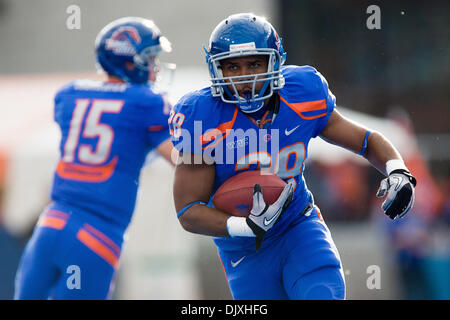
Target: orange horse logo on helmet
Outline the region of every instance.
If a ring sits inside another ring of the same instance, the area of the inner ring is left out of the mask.
[[[136,44],[141,43],[141,38],[138,32],[134,27],[128,26],[123,26],[114,31],[110,38],[106,40],[106,49],[111,50],[118,55],[132,56],[136,54],[136,50],[134,44],[133,46],[132,40]]]

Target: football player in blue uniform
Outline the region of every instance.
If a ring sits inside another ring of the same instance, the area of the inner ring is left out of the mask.
[[[135,205],[140,171],[149,152],[155,150],[170,162],[172,146],[167,121],[171,107],[165,95],[155,90],[154,85],[161,66],[157,59],[161,52],[171,50],[169,41],[161,35],[156,25],[150,20],[134,17],[126,17],[112,22],[103,28],[96,38],[95,46],[98,63],[107,75],[107,81],[76,80],[61,88],[55,97],[54,119],[59,124],[62,134],[60,145],[61,156],[55,172],[51,194],[51,202],[42,213],[23,254],[16,277],[15,299],[105,299],[110,297],[113,277],[118,268],[124,233],[130,222]]]
[[[372,131],[343,117],[336,109],[335,97],[330,91],[326,80],[315,68],[308,66],[283,65],[286,53],[273,26],[263,18],[252,14],[235,14],[220,22],[212,33],[206,55],[212,83],[210,87],[186,94],[176,105],[170,116],[170,128],[174,145],[180,156],[174,179],[174,200],[180,222],[185,230],[214,237],[232,294],[235,299],[345,299],[345,283],[339,254],[321,214],[303,178],[304,163],[311,139],[319,136],[328,141],[353,151],[364,157],[375,167],[387,176],[381,183],[378,196],[388,195],[382,209],[392,219],[404,216],[413,205],[415,180],[404,164],[400,155],[391,143],[379,133]],[[213,207],[211,200],[218,187],[231,177],[246,170],[268,170],[288,183],[276,202],[270,205],[264,203],[264,192],[258,184],[254,186],[253,205],[248,217],[236,217]]]

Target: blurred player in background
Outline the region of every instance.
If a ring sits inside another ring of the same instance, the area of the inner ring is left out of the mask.
[[[154,87],[160,68],[158,57],[161,52],[171,52],[170,44],[151,20],[128,16],[112,22],[103,28],[96,38],[95,46],[98,64],[107,76],[107,81],[76,80],[63,87],[56,95],[54,117],[61,129],[62,137],[60,144],[61,157],[55,172],[50,203],[41,215],[23,254],[16,276],[15,299],[103,299],[110,298],[114,274],[118,269],[124,233],[130,222],[135,205],[140,171],[150,150],[155,150],[170,162],[172,146],[169,136],[167,120],[171,108],[165,95],[156,91]]]
[[[307,147],[311,139],[320,136],[331,143],[339,145],[363,156],[375,167],[388,177],[382,180],[377,196],[388,196],[381,209],[392,219],[404,216],[412,206],[416,181],[405,166],[399,153],[380,133],[372,132],[342,116],[336,109],[335,97],[328,88],[327,80],[311,66],[283,66],[285,55],[280,39],[272,25],[264,18],[250,14],[235,14],[220,22],[212,33],[206,55],[212,86],[185,95],[175,106],[170,118],[173,145],[180,151],[180,162],[176,168],[174,186],[174,200],[180,222],[187,231],[213,236],[234,299],[345,299],[345,285],[340,258],[330,233],[303,179],[304,162],[307,156]],[[253,198],[253,206],[248,217],[235,217],[212,207],[210,200],[220,185],[241,171],[268,169],[288,183],[277,201],[270,205],[264,203],[264,190],[255,184]],[[262,136],[254,145],[235,133],[232,141],[227,139],[236,129]]]

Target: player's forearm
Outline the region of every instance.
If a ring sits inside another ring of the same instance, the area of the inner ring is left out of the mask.
[[[194,205],[179,217],[179,221],[183,228],[187,231],[194,233],[218,237],[224,237],[228,236],[227,225],[227,221],[230,215],[216,209],[209,207],[205,205]]]
[[[364,156],[372,165],[385,175],[387,175],[386,168],[386,164],[389,160],[398,159],[402,159],[400,154],[390,141],[381,134],[377,132],[373,131],[369,136],[367,144],[367,150]]]
[[[161,143],[157,148],[158,153],[173,166],[175,166],[176,162],[176,159],[173,157],[172,156],[173,145],[170,139],[167,139],[167,140]]]

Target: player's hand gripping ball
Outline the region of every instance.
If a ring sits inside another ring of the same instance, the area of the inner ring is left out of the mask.
[[[246,217],[246,222],[256,236],[256,251],[261,247],[265,234],[275,225],[291,202],[293,197],[294,183],[287,184],[281,179],[273,174],[257,171],[247,171],[234,176],[223,183],[216,192],[213,198],[213,203],[216,208],[236,216]]]
[[[234,216],[247,217],[252,209],[254,188],[255,184],[257,184],[261,187],[265,203],[269,205],[273,204],[280,196],[286,184],[282,179],[275,175],[257,170],[252,171],[246,171],[233,176],[227,180],[219,187],[214,196],[212,201],[216,208]]]
[[[261,247],[265,235],[279,220],[292,201],[293,195],[294,183],[291,182],[286,185],[278,198],[275,202],[269,205],[264,200],[262,189],[259,184],[254,184],[253,201],[253,207],[245,221],[252,230],[256,237],[256,251]]]

